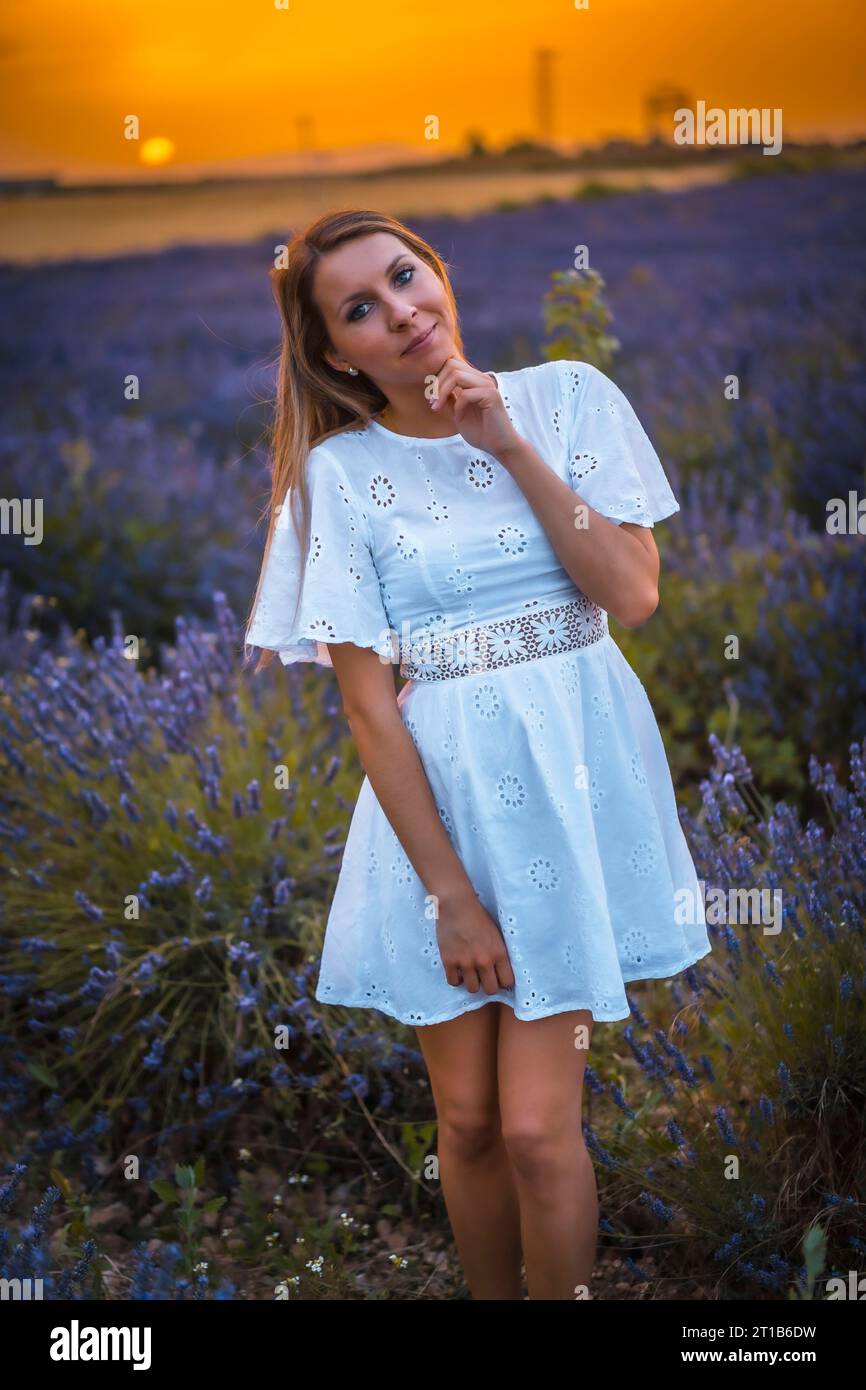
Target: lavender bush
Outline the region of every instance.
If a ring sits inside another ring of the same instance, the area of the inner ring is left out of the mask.
[[[840,785],[832,768],[809,758],[809,779],[824,804],[827,824],[800,823],[789,805],[767,801],[738,747],[727,749],[712,735],[714,766],[702,786],[702,811],[683,820],[703,880],[735,903],[738,890],[779,895],[781,926],[726,920],[711,930],[713,966],[685,974],[696,999],[675,980],[669,996],[677,1012],[670,1037],[632,1000],[633,1021],[622,1032],[627,1047],[587,1070],[588,1088],[600,1098],[585,1134],[604,1179],[605,1206],[622,1214],[602,1228],[628,1248],[664,1248],[667,1297],[698,1268],[711,1269],[714,1285],[739,1298],[765,1291],[779,1297],[805,1283],[807,1271],[798,1246],[812,1222],[825,1234],[828,1278],[862,1267],[865,1227],[862,1185],[866,1152],[866,741],[850,745],[850,786]]]
[[[661,726],[679,793],[691,804],[690,790],[705,773],[707,730],[729,743],[736,740],[759,770],[766,793],[789,798],[807,815],[817,808],[807,774],[808,750],[843,774],[850,740],[866,736],[866,607],[866,541],[862,535],[832,535],[813,529],[805,518],[787,508],[777,487],[741,499],[716,478],[696,478],[680,490],[682,517],[659,527],[663,574],[660,605],[647,627],[633,631],[616,629],[616,639],[645,684]]]

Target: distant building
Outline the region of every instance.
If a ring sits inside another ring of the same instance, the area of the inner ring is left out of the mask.
[[[679,109],[691,107],[692,98],[686,90],[673,84],[665,83],[654,88],[645,95],[643,104],[646,124],[647,139],[651,141],[661,140],[672,145],[675,123],[675,112]]]

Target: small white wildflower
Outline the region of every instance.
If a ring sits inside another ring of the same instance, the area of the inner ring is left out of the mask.
[[[250,1150],[246,1148],[241,1148],[238,1152],[238,1157],[240,1161],[249,1161],[252,1156]]]
[[[395,1254],[391,1254],[389,1257],[390,1262],[399,1268],[405,1268],[409,1262],[406,1259]]]
[[[323,1263],[323,1257],[320,1255],[313,1260],[306,1262],[306,1267],[310,1269],[314,1273],[321,1276]]]

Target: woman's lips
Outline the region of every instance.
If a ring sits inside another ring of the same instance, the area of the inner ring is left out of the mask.
[[[414,345],[404,350],[403,355],[408,355],[416,351],[423,350],[430,342],[436,327],[435,322],[427,331],[421,339]]]

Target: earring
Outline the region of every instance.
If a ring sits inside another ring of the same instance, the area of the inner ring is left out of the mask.
[[[348,373],[352,375],[357,375],[359,370],[353,367],[348,367]]]

